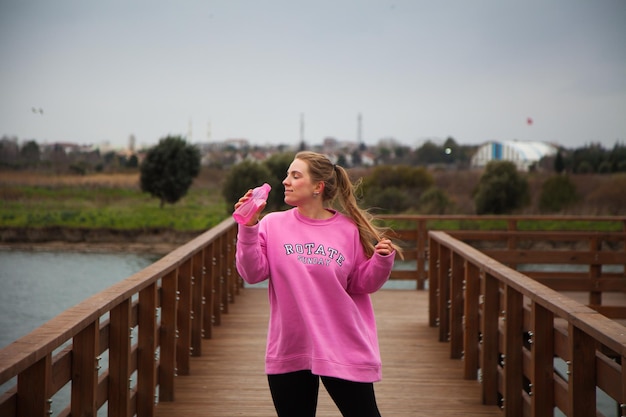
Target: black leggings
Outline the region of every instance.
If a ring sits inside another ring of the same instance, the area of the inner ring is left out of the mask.
[[[316,411],[320,378],[309,370],[280,374],[268,375],[269,386],[278,417],[315,417]],[[321,379],[326,389],[344,417],[381,417],[375,399],[373,383],[365,383],[349,381],[337,378],[322,376]]]

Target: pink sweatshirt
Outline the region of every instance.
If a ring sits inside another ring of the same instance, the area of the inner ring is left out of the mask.
[[[337,211],[331,219],[315,220],[304,217],[295,208],[287,211],[270,213],[253,227],[239,226],[236,256],[237,270],[246,282],[253,284],[269,278],[270,317],[266,353],[266,374],[285,373],[300,370],[310,370],[317,375],[336,377],[357,382],[374,382],[381,379],[381,364],[375,319],[369,294],[378,290],[388,279],[394,260],[395,253],[385,256],[374,254],[369,260],[364,253],[356,226],[350,219]]]

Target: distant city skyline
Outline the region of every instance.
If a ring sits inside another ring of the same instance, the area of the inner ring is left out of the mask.
[[[42,142],[109,143],[114,147],[125,147],[133,134],[137,147],[153,145],[169,134],[186,136],[193,142],[222,141],[232,138],[245,138],[253,145],[319,143],[326,137],[375,145],[382,138],[391,138],[414,148],[429,140],[453,138],[460,144],[479,144],[492,140],[529,140],[551,142],[571,149],[598,142],[607,149],[626,141],[626,3],[622,0],[531,0],[520,2],[447,0],[440,2],[420,0],[322,0],[306,4],[287,0],[249,1],[190,0],[182,3],[154,0],[94,2],[33,0],[26,2],[8,1],[0,3],[0,51],[4,59],[0,71],[0,135]]]

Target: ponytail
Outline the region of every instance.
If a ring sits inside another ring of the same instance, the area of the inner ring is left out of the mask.
[[[388,229],[377,226],[374,222],[373,216],[366,210],[360,208],[357,203],[355,196],[355,192],[360,184],[360,181],[355,184],[352,183],[347,172],[343,167],[335,165],[335,172],[337,176],[337,185],[338,191],[336,199],[340,206],[342,212],[352,219],[359,231],[360,239],[362,245],[368,257],[373,256],[375,249],[375,244],[386,237]],[[402,257],[401,249],[394,244],[392,244],[397,253]]]

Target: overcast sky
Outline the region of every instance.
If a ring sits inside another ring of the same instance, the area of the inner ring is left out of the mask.
[[[304,140],[313,145],[330,136],[342,140],[357,140],[357,114],[362,114],[362,140],[371,145],[388,136],[413,147],[429,138],[444,139],[450,136],[462,144],[477,144],[489,140],[542,140],[574,148],[599,142],[609,149],[617,143],[626,144],[626,0],[477,0],[437,1],[407,0],[389,1],[367,0],[196,0],[168,1],[0,0],[0,134],[46,142],[65,141],[96,144],[106,141],[115,146],[127,146],[129,135],[135,135],[138,145],[151,145],[170,133],[186,136],[193,142],[220,141],[230,138],[245,138],[256,144],[297,144],[300,139],[300,119],[304,114]]]

